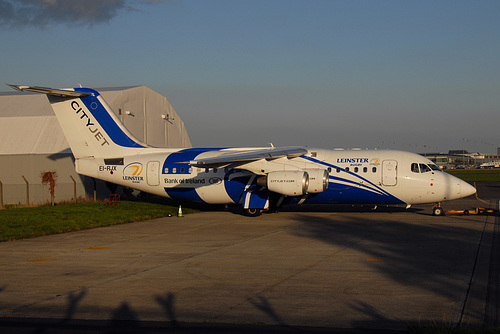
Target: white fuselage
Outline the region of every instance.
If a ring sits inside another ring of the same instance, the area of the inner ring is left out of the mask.
[[[310,154],[291,159],[281,158],[268,161],[264,159],[234,166],[218,167],[195,167],[186,163],[191,160],[221,156],[243,151],[252,151],[248,148],[230,149],[184,149],[176,151],[150,148],[141,154],[97,161],[100,159],[76,159],[77,169],[79,173],[150,193],[175,199],[218,204],[241,203],[245,192],[252,188],[257,189],[256,182],[259,176],[278,171],[300,171],[327,170],[329,175],[327,189],[317,193],[308,193],[297,196],[292,200],[303,203],[400,204],[415,204],[440,202],[464,197],[474,193],[475,189],[467,183],[438,169],[431,161],[417,154],[399,151],[371,150],[329,150],[308,148]]]

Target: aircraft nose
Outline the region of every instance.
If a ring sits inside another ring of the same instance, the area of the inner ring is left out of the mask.
[[[460,186],[461,197],[466,197],[475,194],[477,190],[475,190],[477,189],[465,181],[461,181]]]
[[[446,196],[448,200],[458,199],[466,197],[472,195],[476,193],[476,189],[471,185],[469,183],[449,174],[445,174],[447,177],[447,182],[449,191],[447,192]]]

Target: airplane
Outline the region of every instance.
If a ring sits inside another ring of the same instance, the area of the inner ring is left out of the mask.
[[[77,173],[116,184],[176,200],[214,204],[240,204],[247,216],[258,216],[264,211],[273,210],[287,204],[336,204],[405,205],[435,203],[432,215],[443,215],[442,202],[466,197],[475,193],[476,189],[468,183],[445,172],[425,157],[414,153],[391,150],[331,150],[292,146],[287,147],[223,148],[155,148],[142,143],[127,130],[97,91],[89,88],[57,89],[33,86],[9,85],[12,89],[46,94],[75,158],[75,168]]]
[[[500,162],[496,161],[491,161],[493,162],[487,162],[480,164],[479,168],[500,168]]]

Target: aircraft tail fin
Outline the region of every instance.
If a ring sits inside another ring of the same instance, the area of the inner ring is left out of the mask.
[[[135,138],[123,125],[115,114],[96,90],[85,88],[75,88],[71,90],[55,89],[31,86],[8,85],[16,90],[42,93],[46,94],[60,124],[65,136],[76,159],[89,157],[100,158],[115,158],[131,154],[148,146]]]

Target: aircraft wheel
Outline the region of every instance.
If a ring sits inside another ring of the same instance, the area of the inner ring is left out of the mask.
[[[253,208],[249,208],[244,210],[246,215],[250,217],[256,217],[261,215],[262,211],[261,209]]]
[[[443,216],[444,214],[444,210],[439,206],[435,206],[437,207],[434,207],[433,211],[433,215],[436,216]]]

